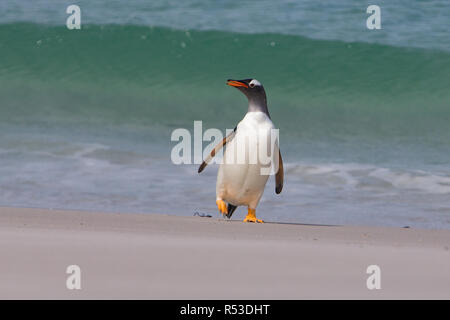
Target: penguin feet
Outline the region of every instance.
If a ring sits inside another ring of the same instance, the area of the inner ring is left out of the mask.
[[[254,209],[248,208],[248,213],[246,217],[243,221],[244,222],[260,223],[264,223],[264,221],[256,218],[256,210]]]
[[[223,215],[229,214],[228,213],[227,205],[223,200],[219,199],[217,200],[216,201],[216,202],[219,212]]]

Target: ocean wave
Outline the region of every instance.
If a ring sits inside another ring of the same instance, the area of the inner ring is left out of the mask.
[[[401,191],[413,191],[434,194],[450,194],[450,174],[444,172],[440,173],[428,172],[421,170],[394,169],[360,164],[291,164],[286,164],[286,176],[292,180],[296,180],[307,185],[311,185],[325,187],[334,187],[338,188],[342,187],[356,189],[366,189],[371,191],[387,193]]]
[[[195,120],[203,120],[203,128],[233,128],[246,112],[246,102],[244,97],[225,85],[225,79],[254,77],[260,80],[266,88],[271,116],[280,131],[282,143],[290,146],[287,152],[332,160],[341,157],[345,161],[368,162],[372,156],[383,162],[382,154],[388,152],[388,157],[404,162],[417,159],[418,163],[447,163],[450,137],[450,107],[450,53],[430,50],[392,47],[384,45],[318,40],[279,34],[247,34],[213,31],[183,31],[166,28],[125,25],[84,25],[82,31],[75,32],[61,26],[19,23],[0,24],[0,97],[0,125],[20,132],[33,127],[36,131],[72,132],[94,136],[98,134],[114,136],[124,134],[167,145],[174,128],[192,128]]]
[[[433,0],[424,5],[420,0],[398,1],[379,0],[377,3],[382,9],[382,28],[372,32],[365,28],[366,10],[369,4],[356,0],[341,0],[337,3],[333,0],[307,1],[279,0],[275,2],[270,0],[219,1],[201,0],[186,0],[175,3],[170,0],[127,0],[126,2],[118,0],[79,0],[75,3],[81,7],[82,15],[82,25],[97,24],[102,25],[117,24],[124,25],[161,26],[185,30],[218,30],[254,34],[260,32],[299,35],[320,39],[334,39],[343,41],[381,43],[412,47],[439,48],[449,51],[448,33],[449,27],[449,0]],[[2,0],[0,7],[2,14],[0,18],[1,23],[23,21],[56,25],[64,24],[68,16],[64,10],[71,2],[56,0]],[[383,23],[389,23],[386,28]]]
[[[374,124],[381,130],[398,124],[389,121],[442,119],[450,116],[448,105],[450,98],[450,53],[420,49],[402,48],[373,44],[318,40],[278,34],[257,34],[253,35],[214,31],[182,31],[165,28],[124,25],[86,25],[81,32],[72,32],[63,27],[20,23],[0,24],[0,49],[2,53],[0,79],[2,98],[1,121],[30,117],[71,121],[80,118],[90,121],[128,121],[171,124],[200,118],[214,122],[219,109],[224,119],[236,119],[245,109],[227,107],[243,101],[223,85],[226,78],[255,77],[262,81],[267,89],[273,116],[294,125],[298,120],[315,118],[332,127],[339,121],[356,120],[364,126]],[[168,121],[169,116],[177,119]]]

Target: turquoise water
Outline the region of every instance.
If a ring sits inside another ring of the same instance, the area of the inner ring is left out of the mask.
[[[245,113],[246,101],[242,95],[225,85],[225,79],[255,77],[263,83],[268,94],[270,113],[280,133],[286,168],[286,186],[281,196],[275,196],[271,180],[258,210],[260,216],[267,220],[330,224],[359,224],[450,228],[450,18],[450,5],[445,1],[381,1],[383,30],[368,31],[365,27],[367,3],[359,1],[282,1],[275,5],[268,1],[249,2],[187,1],[176,5],[168,1],[107,1],[78,1],[82,11],[82,30],[70,31],[65,26],[65,9],[72,1],[3,1],[0,6],[0,205],[86,209],[106,211],[157,212],[190,215],[197,211],[215,214],[215,167],[209,167],[198,177],[195,166],[175,166],[170,162],[171,132],[176,128],[192,129],[194,120],[202,120],[204,128],[232,129]]]

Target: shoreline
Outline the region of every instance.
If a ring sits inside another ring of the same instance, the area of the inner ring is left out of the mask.
[[[450,299],[450,230],[440,230],[381,227],[303,225],[283,223],[245,224],[238,220],[227,221],[219,218],[188,217],[154,214],[114,213],[0,207],[0,299],[245,299],[390,299],[399,298]],[[73,264],[80,265],[82,290],[68,290],[65,285],[67,277],[66,267]],[[370,290],[366,288],[367,266],[376,264],[381,268],[381,290]]]

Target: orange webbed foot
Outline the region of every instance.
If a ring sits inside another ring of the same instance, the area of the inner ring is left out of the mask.
[[[246,217],[243,221],[244,222],[260,223],[264,223],[264,221],[256,218],[256,210],[254,209],[248,208],[248,213]]]
[[[228,212],[227,205],[223,200],[219,199],[220,200],[216,200],[216,203],[219,211],[222,215],[226,215]]]

